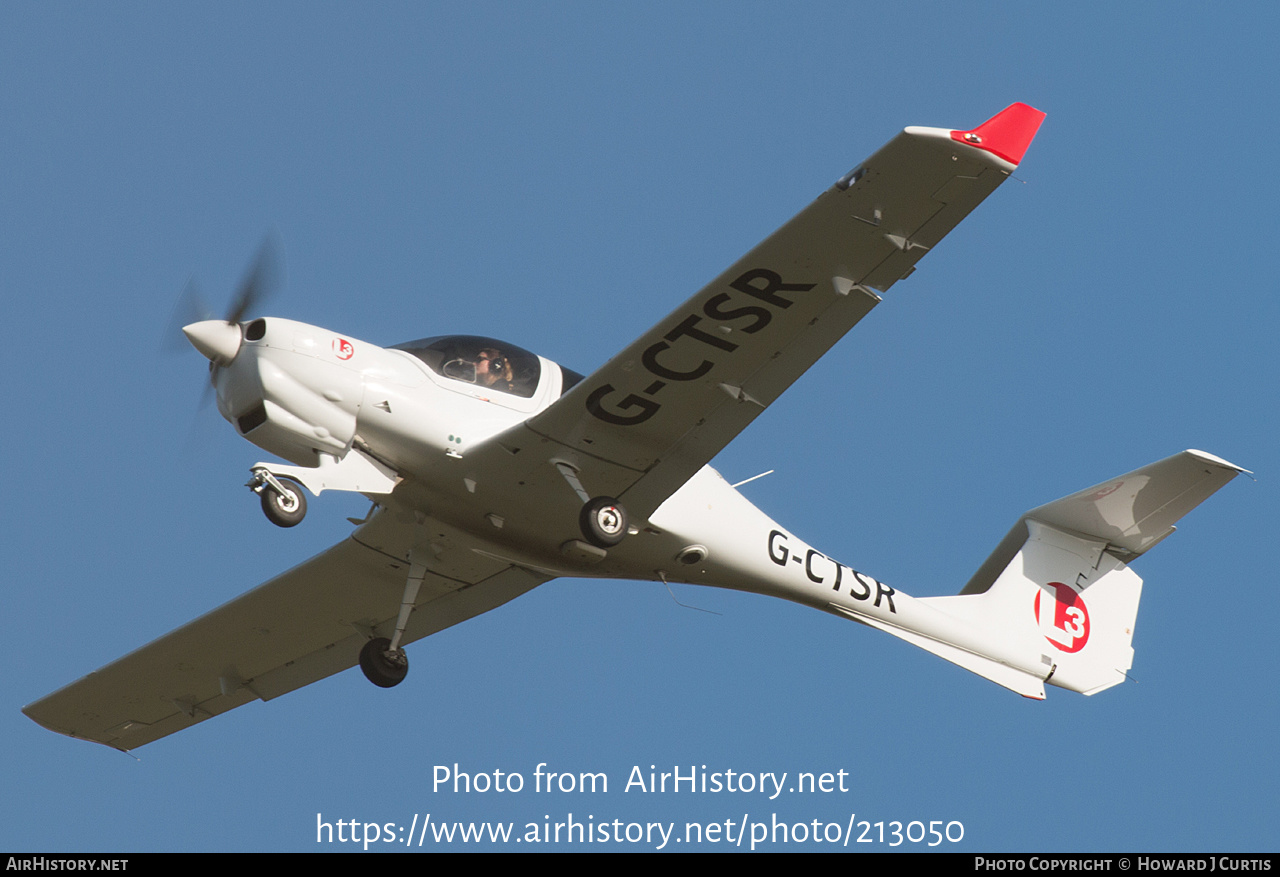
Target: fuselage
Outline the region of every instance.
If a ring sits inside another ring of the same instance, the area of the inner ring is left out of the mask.
[[[525,357],[532,357],[536,378],[515,392],[459,376],[447,377],[443,371],[452,361],[440,359],[438,371],[408,350],[381,347],[310,325],[278,318],[258,319],[244,326],[244,339],[235,358],[215,371],[219,411],[247,441],[301,466],[316,466],[321,453],[341,457],[355,444],[373,449],[376,456],[399,471],[421,471],[427,462],[451,451],[457,454],[544,409],[560,395],[565,382],[560,367],[551,361],[519,351]],[[409,342],[410,350],[427,350],[421,342]]]
[[[473,449],[546,409],[581,377],[549,360],[500,341],[472,336],[446,336],[385,348],[317,327],[277,317],[246,323],[236,357],[214,370],[220,412],[247,440],[300,466],[315,466],[358,448],[411,481],[414,507],[441,524],[482,542],[487,556],[561,576],[678,582],[747,591],[785,599],[896,632],[902,630],[978,650],[987,638],[985,632],[810,547],[760,511],[708,465],[641,522],[633,522],[633,533],[602,556],[566,554],[563,523],[540,514],[536,499],[476,490],[481,474],[467,479],[454,468]],[[1001,662],[1035,672],[1036,655],[1009,654]]]

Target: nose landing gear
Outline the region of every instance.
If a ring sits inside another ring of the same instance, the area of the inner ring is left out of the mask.
[[[260,496],[262,506],[265,516],[274,524],[283,528],[293,527],[300,523],[306,515],[307,503],[303,486],[293,479],[285,477],[278,478],[265,469],[254,469],[252,477],[247,486]]]

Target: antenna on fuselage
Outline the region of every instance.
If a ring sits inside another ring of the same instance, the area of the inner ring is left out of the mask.
[[[659,570],[658,574],[662,582],[667,589],[674,602],[681,607],[716,615],[721,617],[722,613],[683,603],[675,596],[666,578],[665,572]]]
[[[772,469],[731,485],[735,489],[750,482],[757,480],[773,473],[775,470]]]

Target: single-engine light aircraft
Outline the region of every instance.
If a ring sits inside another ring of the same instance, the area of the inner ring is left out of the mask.
[[[1028,105],[1014,104],[971,131],[910,126],[663,320],[587,377],[504,341],[478,336],[436,336],[385,348],[311,325],[272,317],[248,319],[260,272],[252,271],[227,319],[193,322],[182,330],[209,362],[219,411],[247,440],[289,463],[257,462],[249,482],[270,521],[287,528],[302,521],[310,496],[329,490],[362,492],[374,506],[344,541],[276,578],[25,708],[26,714],[50,730],[128,751],[256,699],[270,699],[358,664],[372,684],[391,688],[407,677],[407,644],[497,607],[558,576],[678,582],[742,590],[784,598],[885,631],[1026,697],[1043,699],[1045,683],[1091,695],[1124,680],[1142,582],[1127,565],[1174,531],[1175,522],[1243,470],[1206,452],[1186,451],[1025,513],[958,595],[916,599],[813,548],[750,504],[707,463],[875,306],[886,291],[1016,169],[1045,115]]]

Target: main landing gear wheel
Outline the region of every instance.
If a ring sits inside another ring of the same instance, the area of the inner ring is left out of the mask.
[[[585,504],[580,514],[580,528],[587,541],[600,548],[609,548],[621,542],[628,532],[627,514],[624,508],[616,499],[609,497],[596,497]]]
[[[408,659],[403,649],[398,649],[394,652],[390,651],[390,640],[383,637],[370,640],[362,647],[359,657],[359,663],[362,671],[368,680],[378,687],[389,688],[396,686],[406,677],[408,669]]]
[[[304,488],[294,480],[281,477],[278,481],[284,489],[284,493],[279,492],[269,484],[263,486],[260,493],[262,508],[267,518],[275,525],[285,528],[296,526],[305,518],[307,507]]]

